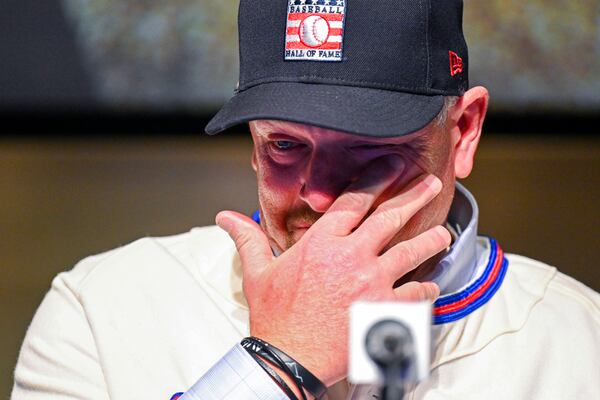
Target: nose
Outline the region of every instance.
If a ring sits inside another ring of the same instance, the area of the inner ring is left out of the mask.
[[[308,204],[313,211],[320,213],[326,212],[333,203],[347,187],[351,183],[353,171],[351,167],[344,164],[341,160],[330,157],[321,157],[315,156],[304,171],[300,193],[300,197],[304,202]]]
[[[302,189],[301,196],[302,200],[307,203],[312,210],[318,213],[322,213],[326,212],[333,203],[337,197],[329,193],[319,191],[311,189],[307,189],[305,185]]]

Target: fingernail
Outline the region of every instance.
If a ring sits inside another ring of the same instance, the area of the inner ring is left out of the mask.
[[[447,228],[443,226],[439,225],[441,226],[437,226],[436,229],[439,235],[445,238],[445,239],[447,246],[449,246],[451,242],[451,236]]]
[[[425,178],[424,183],[430,187],[435,193],[439,193],[440,192],[442,187],[442,183],[441,180],[434,175],[430,175]]]
[[[217,214],[216,218],[215,216],[215,221],[218,226],[227,231],[229,229],[230,225],[230,223],[227,218],[222,216],[221,214]]]

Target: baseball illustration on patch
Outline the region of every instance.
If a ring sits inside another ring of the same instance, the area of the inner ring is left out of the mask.
[[[285,51],[285,60],[335,61],[341,61],[345,12],[346,8],[346,0],[290,0],[288,10],[287,17]]]
[[[326,19],[320,16],[312,15],[301,21],[299,32],[300,41],[307,46],[314,48],[319,47],[326,42],[329,36],[329,25]]]

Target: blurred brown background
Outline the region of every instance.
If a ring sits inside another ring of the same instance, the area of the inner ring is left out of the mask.
[[[0,5],[0,178],[0,341],[0,399],[8,398],[12,384],[12,372],[26,328],[53,277],[87,255],[107,250],[147,235],[170,235],[211,223],[220,209],[233,209],[250,214],[256,207],[256,188],[249,162],[251,145],[248,135],[227,135],[210,138],[200,134],[208,118],[230,96],[237,80],[236,12],[238,0],[177,0],[168,2],[121,0],[4,0]],[[492,101],[475,171],[465,183],[478,199],[481,213],[479,232],[495,236],[505,250],[530,256],[554,265],[599,291],[600,279],[595,254],[600,245],[600,109],[600,0],[530,0],[465,0],[465,33],[469,46],[471,84],[489,87]]]
[[[0,314],[4,322],[0,334],[0,398],[7,398],[12,384],[12,371],[26,327],[54,276],[61,271],[69,269],[82,257],[107,250],[146,235],[167,235],[185,231],[194,226],[212,224],[216,211],[233,208],[249,214],[256,208],[256,186],[249,162],[251,143],[248,137],[238,135],[210,137],[193,136],[74,138],[0,138],[0,238],[1,269],[0,292]],[[595,256],[600,244],[600,139],[591,135],[583,136],[490,135],[483,138],[474,173],[465,183],[478,199],[481,211],[480,232],[495,236],[507,251],[524,254],[557,266],[562,271],[579,279],[596,290],[600,290],[600,275]]]

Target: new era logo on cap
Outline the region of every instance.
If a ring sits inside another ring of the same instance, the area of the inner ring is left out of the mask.
[[[449,51],[450,67],[450,72],[451,76],[455,76],[455,75],[463,72],[463,62],[462,58],[458,56],[455,52],[451,51]]]
[[[285,60],[337,61],[341,61],[342,55],[343,30],[346,7],[346,0],[290,0],[287,13],[285,56]]]

